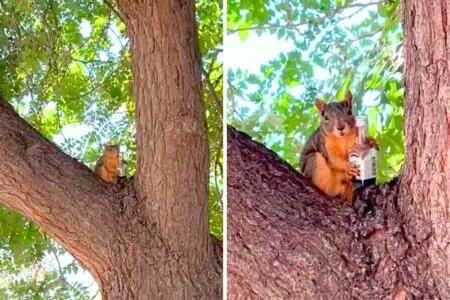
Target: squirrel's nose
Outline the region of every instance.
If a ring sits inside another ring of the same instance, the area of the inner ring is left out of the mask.
[[[345,129],[345,124],[341,123],[338,123],[337,126],[337,130],[341,131]]]

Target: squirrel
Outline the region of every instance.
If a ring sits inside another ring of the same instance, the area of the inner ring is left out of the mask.
[[[106,183],[117,184],[121,171],[123,162],[121,158],[119,146],[115,145],[106,145],[105,149],[103,154],[98,161],[95,168],[95,173]]]
[[[354,199],[352,178],[358,175],[359,170],[348,161],[348,155],[350,151],[356,143],[356,136],[355,119],[352,112],[352,96],[351,92],[347,92],[342,102],[334,102],[326,104],[320,99],[316,99],[316,107],[318,108],[320,116],[320,126],[308,139],[301,153],[300,157],[301,171],[312,183],[326,194],[332,197],[340,196],[347,202],[352,203]],[[376,146],[375,139],[369,138],[365,142],[372,147]]]

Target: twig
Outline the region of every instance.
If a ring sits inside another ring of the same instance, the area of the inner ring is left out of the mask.
[[[97,296],[99,294],[99,290],[97,290],[97,291],[93,297],[92,296],[91,300],[94,300]]]
[[[354,39],[348,41],[348,43],[353,43],[361,40],[364,39],[375,36],[375,35],[384,31],[384,28],[379,28],[379,29],[372,32],[367,33],[360,36]]]
[[[61,280],[66,284],[67,284],[67,282],[64,276],[64,274],[57,254],[54,247],[50,247],[51,251],[54,256],[58,266],[60,277]]]
[[[124,24],[128,24],[126,23],[126,19],[125,17],[120,10],[117,10],[108,0],[104,0],[104,2],[114,13]]]
[[[232,116],[235,121],[234,115],[237,115],[240,119],[242,121],[246,120],[245,119],[236,109],[235,97],[236,91],[240,97],[244,98],[242,92],[238,92],[240,91],[229,81],[228,80],[228,85],[231,91],[232,95],[232,110],[233,114]],[[247,101],[251,101],[251,99],[246,99]]]
[[[222,118],[223,118],[223,110],[221,109],[223,105],[223,101],[220,100],[215,91],[215,89],[213,85],[209,79],[209,75],[211,74],[211,71],[215,61],[216,56],[217,58],[218,52],[216,52],[215,57],[212,58],[208,71],[203,68],[203,66],[202,65],[201,70],[205,78],[206,85],[208,86],[208,90],[219,111]]]

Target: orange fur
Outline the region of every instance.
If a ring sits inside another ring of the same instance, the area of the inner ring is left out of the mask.
[[[96,167],[95,172],[104,182],[109,183],[115,184],[118,182],[119,174],[118,170],[120,166],[120,157],[119,153],[112,151],[105,150],[104,155],[100,159]]]
[[[353,198],[352,176],[358,171],[348,162],[348,154],[350,150],[356,142],[356,134],[354,128],[349,135],[340,137],[332,135],[325,135],[325,145],[328,155],[328,164],[322,154],[316,152],[316,171],[313,175],[312,180],[314,184],[328,195],[333,197],[338,196],[342,196],[347,202],[352,202]]]

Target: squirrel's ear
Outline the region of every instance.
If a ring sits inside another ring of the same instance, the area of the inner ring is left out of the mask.
[[[352,107],[352,97],[353,97],[351,92],[349,91],[348,90],[345,96],[344,101],[348,107]]]
[[[319,112],[323,112],[325,107],[325,103],[320,99],[316,99],[316,107],[318,108]]]

